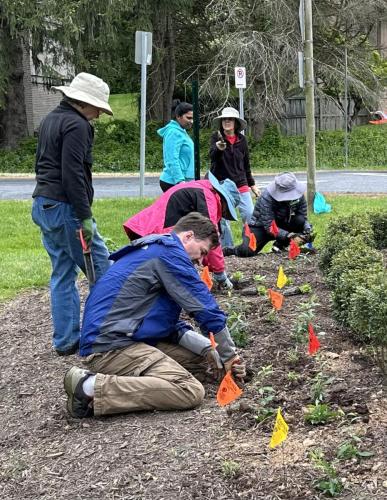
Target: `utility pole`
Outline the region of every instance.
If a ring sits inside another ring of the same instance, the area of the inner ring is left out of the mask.
[[[304,4],[305,39],[304,43],[305,63],[305,95],[306,117],[306,138],[307,160],[307,197],[308,209],[310,212],[313,208],[313,203],[316,190],[316,166],[315,143],[315,123],[314,88],[313,48],[313,35],[312,12],[312,0],[301,0]]]

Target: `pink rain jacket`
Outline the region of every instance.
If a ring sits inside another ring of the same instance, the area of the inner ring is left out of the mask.
[[[196,211],[209,218],[217,227],[222,216],[221,198],[208,180],[200,180],[181,183],[169,189],[163,194],[149,207],[141,211],[126,221],[123,226],[130,240],[145,236],[152,234],[159,234],[170,233],[178,220],[189,213]],[[209,252],[207,258],[203,260],[203,264],[209,266],[209,270],[213,272],[223,272],[225,269],[224,257],[222,252],[221,245]]]

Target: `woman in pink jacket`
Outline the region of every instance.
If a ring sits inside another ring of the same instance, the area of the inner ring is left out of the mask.
[[[229,179],[219,182],[212,173],[208,173],[208,179],[196,181],[192,181],[177,185],[171,188],[162,195],[150,206],[127,220],[123,226],[130,240],[153,234],[161,234],[170,232],[178,220],[185,215],[192,212],[198,212],[207,217],[218,227],[222,217],[231,220],[237,220],[236,206],[240,203],[240,196],[235,183]],[[220,288],[232,288],[232,284],[225,271],[225,264],[222,250],[220,246],[209,252],[205,263],[213,274],[213,278]]]

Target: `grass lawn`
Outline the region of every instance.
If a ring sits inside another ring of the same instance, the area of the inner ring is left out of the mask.
[[[44,286],[48,284],[50,273],[50,264],[49,259],[41,243],[39,229],[32,223],[30,215],[31,201],[0,201],[0,232],[2,236],[0,240],[0,301],[12,298],[20,291],[27,288]],[[127,240],[121,224],[130,216],[151,203],[152,199],[127,199],[126,198],[96,200],[93,211],[98,223],[99,230],[106,239],[109,247],[113,248],[126,244]],[[333,205],[332,213],[317,216],[313,214],[310,218],[318,235],[315,243],[317,247],[327,222],[331,217],[340,214],[346,214],[352,211],[361,211],[365,208],[376,209],[387,208],[387,197],[338,195],[328,197],[328,201]],[[240,227],[238,223],[233,223],[233,231],[236,243],[240,238]]]
[[[113,111],[114,115],[114,119],[118,119],[123,120],[134,121],[137,119],[138,111],[138,98],[137,94],[127,93],[129,94],[117,94],[111,95],[109,99],[109,103]],[[100,120],[105,122],[113,119],[108,114],[102,114]]]

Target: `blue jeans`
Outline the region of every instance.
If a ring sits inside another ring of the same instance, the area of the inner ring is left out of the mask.
[[[53,339],[54,348],[60,351],[66,351],[79,341],[80,331],[80,299],[76,280],[80,269],[85,273],[82,248],[76,232],[80,227],[80,220],[76,218],[71,205],[63,202],[44,197],[36,197],[33,202],[32,211],[32,220],[40,227],[42,234],[42,242],[51,260],[52,270],[50,282],[51,304],[51,310],[54,328]],[[93,260],[97,280],[111,266],[108,260],[109,252],[102,238],[98,233],[96,227],[91,246]]]
[[[246,192],[244,193],[240,193],[240,202],[238,206],[239,212],[243,223],[249,223],[253,212],[254,207],[252,199],[250,192]],[[220,223],[221,229],[221,244],[222,248],[234,246],[230,223],[229,221],[223,218]],[[243,236],[243,229],[242,234]]]

